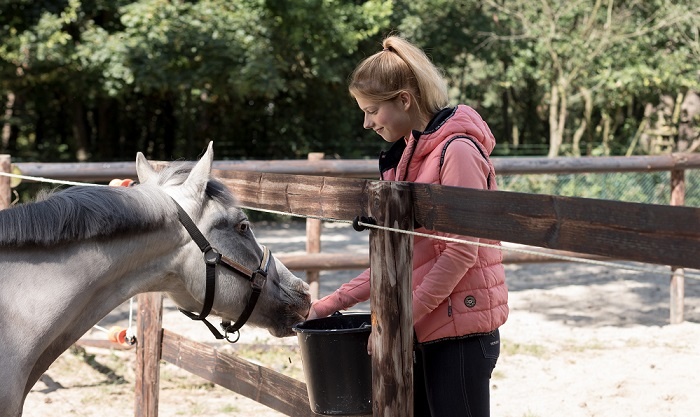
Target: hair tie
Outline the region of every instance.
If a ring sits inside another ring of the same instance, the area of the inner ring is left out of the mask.
[[[392,48],[390,47],[385,47],[384,49],[383,47],[383,51],[387,51],[392,52]]]

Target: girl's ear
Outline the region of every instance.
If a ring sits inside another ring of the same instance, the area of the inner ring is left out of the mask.
[[[413,103],[413,98],[411,94],[410,94],[406,91],[401,91],[398,96],[400,100],[402,107],[404,111],[409,111]]]

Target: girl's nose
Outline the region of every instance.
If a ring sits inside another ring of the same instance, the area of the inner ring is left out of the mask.
[[[373,124],[371,120],[368,115],[365,115],[363,124],[363,128],[367,129],[371,129]]]

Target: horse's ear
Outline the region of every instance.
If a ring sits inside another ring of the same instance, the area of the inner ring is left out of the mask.
[[[146,159],[143,153],[139,152],[138,151],[136,159],[136,169],[139,183],[145,183],[152,177],[156,176],[157,174],[150,164]]]
[[[213,150],[213,142],[210,142],[205,153],[191,171],[187,179],[182,186],[193,190],[199,194],[203,193],[210,178],[214,155]]]

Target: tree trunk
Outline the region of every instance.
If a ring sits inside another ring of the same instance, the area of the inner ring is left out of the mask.
[[[176,128],[175,105],[174,101],[176,100],[175,95],[171,94],[167,94],[162,102],[162,110],[161,117],[163,128],[162,135],[163,133],[163,154],[162,159],[171,160],[175,158],[174,152],[176,136]]]
[[[601,117],[602,115],[602,147],[606,156],[610,154],[609,142],[610,140],[610,127],[611,123],[609,114],[605,111],[603,111]]]
[[[88,145],[89,141],[89,135],[84,116],[84,111],[82,103],[80,101],[76,101],[73,106],[73,137],[76,150],[75,154],[78,161],[83,162],[88,159],[89,151]]]
[[[5,113],[4,115],[5,119],[2,130],[2,141],[0,144],[0,152],[7,152],[10,136],[11,134],[12,124],[9,122],[13,115],[13,108],[15,100],[15,96],[13,92],[9,91],[7,95],[7,98],[5,106]]]
[[[556,84],[552,84],[550,91],[549,122],[549,144],[550,142],[548,157],[551,158],[558,156],[560,143],[557,139],[557,117],[558,101],[559,97],[558,92],[558,87]]]
[[[560,86],[559,82],[551,84],[551,95],[549,113],[550,135],[550,147],[548,155],[549,158],[553,158],[559,155],[563,137],[564,122],[566,115],[566,109],[565,90]]]
[[[584,101],[584,113],[579,126],[573,136],[572,141],[572,155],[576,157],[581,157],[580,148],[580,142],[583,135],[587,132],[590,125],[592,114],[592,96],[591,92],[588,88],[582,87],[579,89]]]
[[[118,122],[117,114],[119,106],[115,104],[114,99],[108,98],[103,98],[98,100],[97,107],[97,113],[95,122],[96,126],[97,142],[96,146],[98,154],[102,160],[112,160],[119,151],[116,146],[119,142],[119,137],[121,129]]]
[[[19,131],[18,126],[14,123],[12,123],[12,119],[16,114],[16,108],[19,103],[14,93],[10,91],[7,95],[7,99],[5,105],[5,111],[4,115],[5,119],[2,130],[0,145],[0,153],[4,152],[11,153],[16,150],[16,144]]]
[[[560,84],[559,89],[559,113],[558,115],[559,119],[557,124],[558,132],[558,141],[560,148],[564,141],[564,135],[566,123],[566,119],[568,114],[568,109],[567,111],[568,103],[567,88],[563,85]]]
[[[649,117],[645,115],[643,119],[640,123],[638,128],[624,156],[632,156],[641,136],[649,125],[650,121]]]

